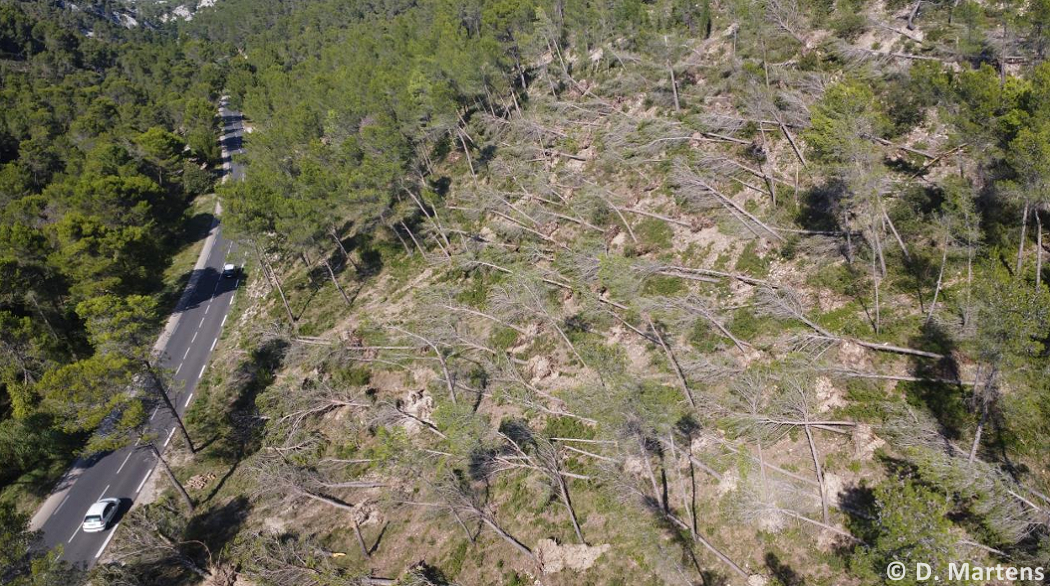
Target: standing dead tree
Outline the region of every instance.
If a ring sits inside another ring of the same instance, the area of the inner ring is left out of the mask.
[[[174,420],[190,454],[196,454],[196,448],[189,434],[182,417],[178,412],[170,396],[174,393],[169,392],[175,382],[173,376],[169,371],[158,368],[154,362],[146,358],[142,361],[143,367],[143,384],[149,391],[151,397],[157,398]]]
[[[815,471],[815,475],[821,494],[822,518],[825,525],[830,525],[829,504],[829,497],[824,479],[822,460],[813,433],[814,426],[821,429],[837,429],[841,427],[854,427],[853,422],[843,421],[829,421],[816,418],[816,409],[811,382],[789,377],[779,381],[782,392],[778,406],[778,420],[767,420],[766,424],[778,428],[801,427],[805,433]]]

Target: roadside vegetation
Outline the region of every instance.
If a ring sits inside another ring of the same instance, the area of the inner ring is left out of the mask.
[[[29,536],[18,537],[27,519],[75,457],[86,452],[88,439],[98,422],[70,408],[80,400],[102,408],[101,389],[81,389],[90,394],[78,397],[68,381],[100,383],[108,391],[120,388],[122,372],[102,372],[116,364],[103,359],[99,331],[92,331],[92,313],[135,304],[145,309],[143,348],[147,348],[179,295],[192,264],[180,268],[186,275],[165,275],[175,253],[202,237],[201,224],[211,224],[211,213],[194,214],[193,198],[212,190],[219,153],[215,103],[223,83],[221,67],[208,56],[180,44],[171,35],[123,29],[92,10],[78,12],[44,2],[8,2],[0,5],[0,166],[0,463],[0,509],[4,518],[4,553],[15,560],[26,553],[16,543],[33,543]],[[0,583],[24,579],[23,572],[46,573],[49,566],[42,560],[1,564]]]

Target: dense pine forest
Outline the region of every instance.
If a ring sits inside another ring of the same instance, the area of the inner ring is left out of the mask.
[[[893,561],[947,578],[950,565],[1050,567],[1050,266],[1042,221],[1050,207],[1050,2],[950,0],[469,0],[220,0],[199,5],[191,18],[128,23],[105,15],[136,7],[117,3],[0,2],[0,555],[0,584],[218,585],[627,584],[855,585],[925,583],[913,571],[899,581],[887,574]],[[142,431],[154,401],[173,385],[150,349],[188,280],[202,239],[216,217],[246,259],[229,319],[163,463],[170,470],[126,512],[92,568],[63,561],[61,544],[48,552],[29,520],[73,460],[156,440]],[[221,181],[219,98],[246,116],[244,181]],[[1006,578],[971,573],[951,583],[1047,584],[1050,569]]]
[[[97,403],[105,390],[92,388],[93,382],[119,387],[121,377],[131,376],[135,369],[130,360],[100,352],[100,340],[88,322],[99,309],[135,305],[161,308],[179,296],[178,283],[163,281],[163,270],[173,253],[211,220],[187,215],[192,198],[211,190],[219,151],[214,104],[223,85],[223,68],[201,43],[178,43],[175,37],[123,29],[98,13],[74,11],[50,2],[0,2],[0,295],[0,496],[0,513],[5,534],[0,539],[0,582],[24,583],[23,570],[46,573],[45,563],[30,564],[24,554],[33,541],[30,535],[10,533],[24,527],[33,508],[74,458],[83,451],[99,419],[76,419],[76,402]],[[143,315],[151,322],[161,320],[152,308]],[[66,384],[75,378],[85,383],[78,388]],[[95,379],[80,378],[93,371]]]

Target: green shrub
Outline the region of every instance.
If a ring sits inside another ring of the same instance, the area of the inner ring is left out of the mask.
[[[690,331],[689,340],[690,344],[698,351],[704,353],[715,352],[723,346],[723,338],[720,332],[705,319],[700,318],[695,321]]]
[[[672,248],[673,231],[664,221],[653,218],[647,218],[636,225],[633,230],[646,252],[665,250]]]
[[[519,334],[516,330],[505,326],[497,326],[491,331],[489,340],[491,345],[498,350],[505,350],[511,347],[517,342]]]
[[[831,23],[832,29],[836,35],[848,41],[854,41],[867,30],[868,23],[867,18],[862,11],[843,11],[834,18]]]
[[[751,276],[760,278],[765,277],[768,273],[770,262],[769,257],[762,257],[757,254],[757,240],[752,240],[745,246],[737,260],[735,267],[738,272]]]
[[[866,584],[881,583],[890,561],[903,562],[910,570],[902,580],[888,583],[910,585],[926,584],[916,579],[914,568],[917,562],[930,564],[933,575],[947,576],[948,563],[959,560],[961,553],[956,550],[957,537],[952,534],[951,508],[948,499],[943,495],[910,479],[894,479],[882,482],[874,491],[875,510],[867,522],[854,522],[853,532],[867,543],[851,558],[850,569]]]
[[[774,323],[773,319],[762,315],[756,314],[753,308],[744,307],[735,311],[726,328],[741,340],[752,341],[757,338],[759,334],[770,329]]]
[[[686,287],[682,279],[676,277],[656,275],[646,279],[643,289],[643,293],[647,295],[673,296],[683,291]]]
[[[341,369],[335,372],[333,378],[337,385],[345,387],[356,387],[365,386],[369,384],[371,376],[371,372],[367,369],[359,367],[348,367],[350,368]]]

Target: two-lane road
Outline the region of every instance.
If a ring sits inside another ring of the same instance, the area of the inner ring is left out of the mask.
[[[119,519],[104,532],[86,533],[80,529],[87,508],[101,498],[120,498],[125,502],[122,513],[126,513],[127,505],[135,500],[151,476],[156,473],[157,459],[149,448],[135,446],[77,461],[34,517],[31,528],[43,530],[45,545],[50,548],[62,546],[61,560],[86,567],[93,566],[103,554],[119,527]],[[206,369],[209,358],[222,332],[240,277],[222,277],[223,265],[227,263],[241,264],[241,257],[233,243],[223,239],[217,218],[211,228],[200,257],[174,318],[158,343],[160,364],[174,376],[170,399],[180,414],[184,413],[193,399],[196,388]],[[243,127],[240,114],[226,109],[224,103],[220,110],[224,133],[222,142],[225,176],[242,181],[243,169],[231,161],[232,154],[240,152]],[[151,413],[147,431],[154,437],[159,450],[165,448],[176,439],[175,420],[162,405]]]

